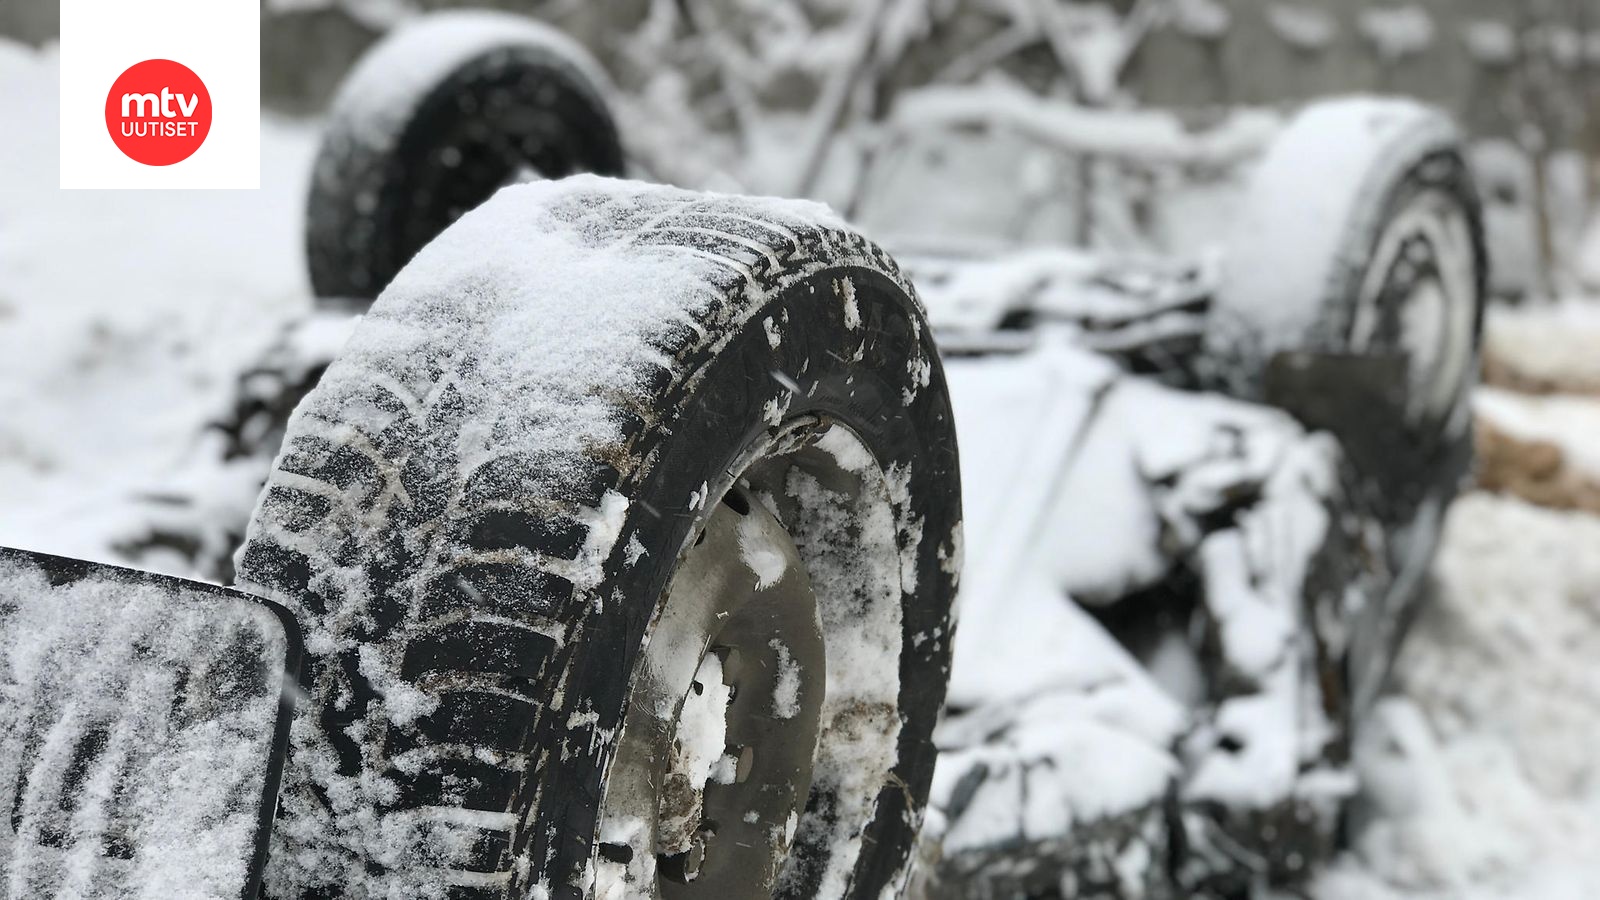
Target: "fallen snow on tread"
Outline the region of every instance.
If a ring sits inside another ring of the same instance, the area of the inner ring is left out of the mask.
[[[624,523],[629,504],[629,499],[613,490],[607,490],[602,498],[598,509],[586,510],[580,517],[587,525],[588,531],[579,559],[579,566],[572,579],[577,586],[591,588],[598,584],[602,577],[602,566],[613,550]]]
[[[420,398],[428,393],[440,369],[443,383],[460,393],[460,407],[488,414],[494,423],[462,434],[457,451],[465,471],[498,455],[526,454],[540,460],[586,459],[594,448],[616,445],[621,435],[614,398],[620,395],[645,403],[651,400],[650,378],[673,371],[671,357],[657,344],[664,333],[696,341],[699,316],[712,315],[723,296],[720,287],[739,275],[721,260],[683,247],[650,244],[654,230],[701,225],[764,239],[772,230],[763,221],[808,228],[818,222],[844,227],[825,207],[810,202],[722,198],[595,177],[580,177],[508,187],[425,247],[384,292],[322,382],[321,395],[359,415],[352,403],[368,391],[373,371],[381,372]],[[368,424],[355,417],[350,424],[382,429],[387,422],[377,410]],[[550,480],[586,479],[589,473],[547,471]],[[714,204],[716,215],[696,215]]]

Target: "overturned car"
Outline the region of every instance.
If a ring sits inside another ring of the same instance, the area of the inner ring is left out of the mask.
[[[232,590],[20,551],[0,554],[0,866],[16,896],[588,898],[1226,896],[1297,880],[1337,845],[1353,783],[1350,746],[1422,597],[1443,511],[1465,470],[1485,271],[1478,206],[1454,129],[1434,111],[1403,101],[1353,99],[1311,106],[1277,133],[1256,166],[1220,262],[1097,257],[1063,249],[878,245],[823,206],[616,181],[628,168],[597,65],[558,35],[506,16],[450,14],[421,19],[387,39],[354,72],[331,113],[308,208],[308,259],[321,306],[246,373],[193,470],[145,504],[144,526],[115,537],[126,559],[175,550]],[[938,227],[889,195],[855,211],[876,235]]]

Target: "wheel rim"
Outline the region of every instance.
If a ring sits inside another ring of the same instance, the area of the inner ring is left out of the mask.
[[[1470,420],[1468,400],[1476,354],[1480,254],[1468,208],[1452,194],[1433,187],[1418,194],[1403,206],[1380,237],[1364,282],[1351,335],[1352,348],[1360,352],[1402,354],[1407,367],[1404,421],[1421,453],[1434,453],[1442,443],[1457,439]],[[1403,508],[1407,515],[1389,525],[1387,551],[1394,578],[1384,602],[1370,605],[1355,624],[1347,661],[1353,709],[1369,710],[1387,679],[1399,623],[1392,612],[1411,603],[1424,579],[1440,529],[1445,501],[1424,492]]]
[[[1458,201],[1442,191],[1430,190],[1411,200],[1382,233],[1364,282],[1351,332],[1351,347],[1358,352],[1399,352],[1407,361],[1406,419],[1418,428],[1440,427],[1449,420],[1462,395],[1472,361],[1476,313],[1476,252],[1468,216]]]
[[[829,759],[887,756],[879,779],[890,774],[898,739],[898,612],[893,621],[894,658],[888,660],[887,704],[828,695],[841,667],[860,655],[861,644],[842,635],[838,606],[828,613],[829,594],[814,589],[803,538],[783,525],[804,517],[784,488],[798,474],[848,503],[889,503],[882,472],[853,433],[841,425],[807,418],[758,446],[718,500],[700,513],[704,524],[680,557],[630,688],[629,703],[604,788],[599,825],[598,897],[649,897],[661,900],[761,900],[780,895],[813,896],[819,878],[795,873],[795,857],[829,862],[842,832],[860,833],[871,820],[881,785],[870,777],[841,789],[825,771]],[[834,826],[814,828],[813,776]],[[873,542],[863,535],[862,555],[871,555]],[[892,527],[883,546],[894,547]]]
[[[825,653],[815,597],[792,540],[775,518],[737,487],[724,496],[676,575],[667,603],[709,612],[720,622],[683,703],[669,749],[667,770],[660,795],[656,855],[662,896],[668,900],[698,897],[769,898],[809,790],[824,683]],[[784,576],[767,584],[743,559],[750,552],[767,555],[763,563]],[[693,747],[710,741],[716,758],[705,771],[706,753]]]

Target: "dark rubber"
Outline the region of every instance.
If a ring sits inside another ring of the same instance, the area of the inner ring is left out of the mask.
[[[315,164],[307,209],[305,244],[314,295],[360,307],[371,301],[423,245],[526,168],[551,179],[577,173],[622,175],[625,153],[601,92],[563,47],[507,30],[503,38],[489,41],[441,80],[417,85],[415,93],[392,102],[393,129],[374,135],[362,111],[348,108],[361,97],[335,103]],[[426,18],[406,27],[427,29]]]

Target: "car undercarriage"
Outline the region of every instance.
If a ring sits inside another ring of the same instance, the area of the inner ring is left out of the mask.
[[[1310,106],[1270,135],[1233,214],[1224,259],[1130,256],[952,240],[919,204],[929,179],[883,180],[846,222],[822,206],[616,181],[627,169],[596,64],[558,34],[494,14],[440,14],[404,28],[358,67],[330,117],[312,183],[306,231],[316,310],[287,326],[249,366],[180,471],[125,501],[99,539],[132,566],[170,557],[228,591],[18,551],[0,554],[3,682],[23,687],[0,697],[12,826],[0,830],[0,866],[16,884],[46,883],[91,856],[88,896],[149,896],[170,882],[146,865],[220,820],[172,819],[171,805],[132,801],[149,758],[226,772],[220,756],[178,746],[191,720],[116,702],[141,669],[90,685],[73,680],[84,654],[145,653],[164,704],[254,718],[221,803],[234,830],[183,866],[229,886],[194,896],[705,897],[1231,897],[1299,882],[1337,847],[1355,782],[1351,747],[1422,601],[1443,512],[1466,472],[1485,273],[1479,205],[1451,124],[1413,102],[1350,98]],[[421,42],[451,48],[404,92],[368,91]],[[210,669],[152,637],[189,615],[191,644],[238,651]],[[118,750],[119,730],[166,730],[177,749],[139,757]],[[1340,174],[1323,190],[1285,191],[1284,180],[1318,166]],[[209,636],[242,615],[265,630],[237,647]],[[114,828],[75,794],[110,791]],[[148,593],[155,620],[116,619]]]

